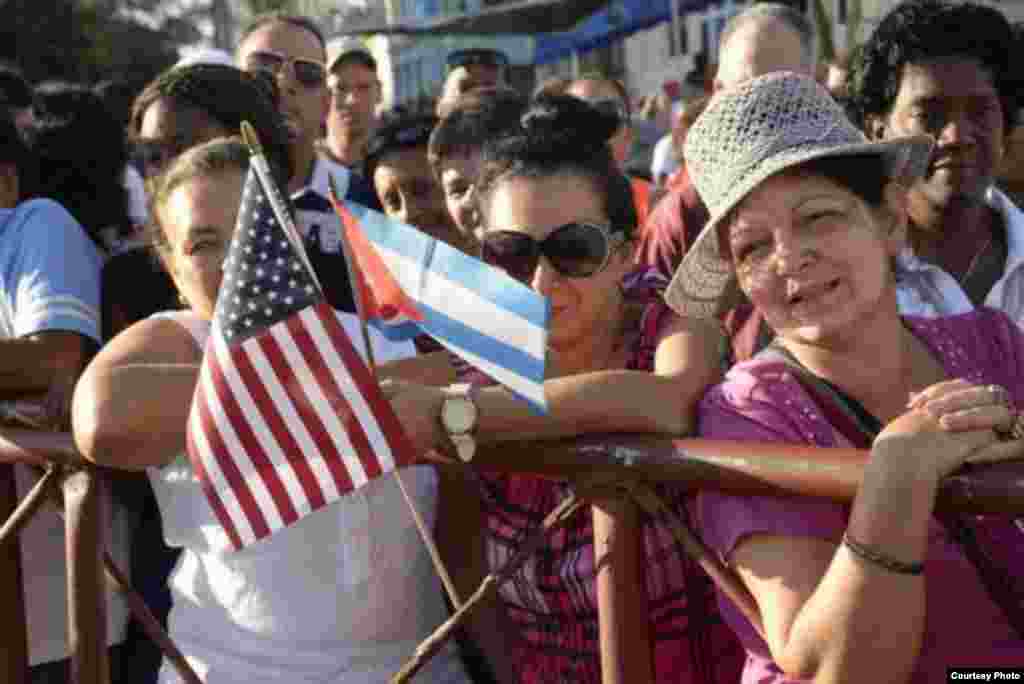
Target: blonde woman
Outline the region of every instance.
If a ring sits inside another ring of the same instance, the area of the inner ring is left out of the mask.
[[[111,341],[88,367],[75,393],[73,412],[76,443],[86,458],[111,467],[147,470],[161,511],[167,545],[184,549],[169,581],[172,593],[169,632],[204,682],[256,684],[264,682],[381,682],[397,671],[421,639],[447,616],[429,559],[393,479],[379,479],[252,546],[232,552],[185,454],[185,426],[222,275],[221,266],[234,232],[249,156],[245,146],[233,139],[216,139],[178,156],[157,182],[152,200],[156,248],[188,308],[157,315],[134,324]],[[406,469],[404,482],[430,524],[436,505],[436,475],[430,466]],[[438,682],[465,682],[461,665],[451,650],[435,661],[426,676]],[[411,345],[397,347],[375,337],[375,350],[380,360],[413,354]],[[164,684],[178,680],[166,663],[159,678]],[[353,317],[341,314],[347,326]]]

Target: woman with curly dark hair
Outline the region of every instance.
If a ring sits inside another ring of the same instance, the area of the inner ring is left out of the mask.
[[[1024,223],[1024,214],[992,183],[1005,149],[1006,137],[1015,124],[1019,104],[1018,45],[1011,25],[998,10],[984,5],[939,0],[909,0],[887,14],[863,46],[852,66],[849,104],[853,117],[871,139],[882,140],[913,134],[930,134],[937,143],[925,175],[909,189],[910,248],[900,256],[896,271],[902,312],[933,315],[962,313],[982,304],[1005,311],[1020,324],[1024,317]]]
[[[96,244],[106,252],[114,242],[130,233],[133,225],[128,213],[128,197],[122,179],[128,155],[125,139],[120,125],[99,97],[89,87],[63,82],[54,81],[41,84],[34,93],[34,123],[25,131],[36,160],[37,166],[32,194],[57,200],[79,221]]]

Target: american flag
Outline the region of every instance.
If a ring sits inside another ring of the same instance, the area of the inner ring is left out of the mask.
[[[397,418],[321,292],[310,270],[279,224],[256,174],[250,169],[245,185],[234,236],[224,268],[224,275],[187,427],[187,449],[192,466],[231,546],[240,549],[322,507],[384,473],[413,462],[413,451]]]

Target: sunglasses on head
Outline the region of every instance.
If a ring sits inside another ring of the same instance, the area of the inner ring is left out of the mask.
[[[304,86],[310,88],[325,85],[326,70],[324,65],[316,61],[298,58],[290,58],[281,54],[263,50],[256,50],[246,55],[245,64],[247,70],[265,72],[275,78],[286,65],[290,65],[295,79]]]
[[[613,249],[626,240],[622,233],[611,233],[607,227],[586,223],[571,222],[558,227],[542,240],[538,241],[525,233],[517,231],[496,231],[485,233],[482,242],[481,255],[484,262],[502,269],[513,278],[525,282],[532,278],[542,255],[558,273],[568,278],[586,278],[599,273],[606,267]]]

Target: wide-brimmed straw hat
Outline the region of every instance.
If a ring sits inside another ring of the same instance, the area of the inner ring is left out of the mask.
[[[888,178],[907,186],[925,174],[934,140],[929,136],[916,136],[871,143],[849,120],[841,107],[826,90],[809,77],[787,72],[777,72],[756,78],[716,94],[687,134],[684,156],[690,178],[709,211],[710,218],[682,261],[664,295],[669,306],[684,316],[710,317],[718,313],[718,302],[734,274],[732,263],[721,256],[717,225],[757,186],[772,175],[814,159],[859,155],[879,155],[883,160]]]

